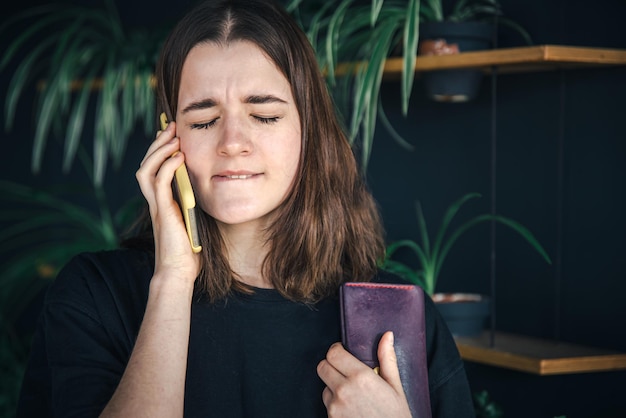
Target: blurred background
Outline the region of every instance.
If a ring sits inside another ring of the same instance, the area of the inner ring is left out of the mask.
[[[626,353],[626,302],[626,218],[626,105],[626,66],[619,65],[484,76],[477,98],[463,103],[439,103],[428,98],[418,73],[406,117],[402,115],[399,79],[383,80],[380,100],[388,120],[414,150],[404,148],[378,123],[366,173],[369,185],[382,211],[389,242],[404,239],[419,240],[416,204],[419,200],[432,235],[449,205],[466,193],[477,192],[483,196],[467,203],[459,214],[460,221],[493,209],[524,224],[546,249],[553,262],[550,266],[525,242],[505,227],[497,227],[493,242],[488,222],[467,231],[452,248],[440,274],[437,291],[495,294],[496,329],[502,331]],[[27,84],[17,102],[12,129],[0,134],[3,153],[0,170],[4,198],[0,201],[0,261],[4,278],[0,287],[3,323],[0,352],[0,405],[10,411],[45,288],[60,266],[40,255],[56,251],[54,260],[66,260],[74,251],[112,246],[142,202],[134,174],[152,137],[140,123],[134,124],[118,164],[109,160],[101,186],[93,187],[91,162],[95,104],[86,114],[81,142],[86,146],[70,169],[63,171],[64,143],[53,127],[36,174],[31,168],[36,119],[37,84]],[[507,417],[626,417],[625,370],[542,376],[469,362],[465,363],[473,391],[485,390]],[[626,49],[626,33],[623,24],[626,2],[619,0],[501,0],[503,12],[525,27],[536,45],[549,44]],[[133,2],[115,1],[123,27],[141,28],[154,33],[169,27],[194,1],[171,2],[138,0]],[[0,33],[1,54],[33,21],[16,24]],[[3,19],[48,2],[26,0],[4,6]],[[6,100],[9,83],[19,61],[13,60],[0,71],[0,97]],[[498,47],[525,46],[516,32],[504,29],[498,32]],[[66,3],[103,8],[104,1],[88,0]],[[397,255],[408,264],[415,263],[408,252]],[[63,221],[52,227],[46,216]],[[492,265],[492,243],[497,257]],[[21,228],[23,219],[34,221]],[[495,287],[490,279],[495,267]],[[2,127],[6,120],[3,101]]]

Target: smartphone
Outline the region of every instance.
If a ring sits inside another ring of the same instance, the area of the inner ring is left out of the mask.
[[[196,215],[196,205],[195,198],[188,173],[184,163],[175,171],[174,186],[177,192],[182,213],[186,229],[190,242],[193,253],[199,253],[202,249],[199,240],[198,229]],[[160,118],[161,130],[165,130],[169,124],[165,113],[161,113]]]

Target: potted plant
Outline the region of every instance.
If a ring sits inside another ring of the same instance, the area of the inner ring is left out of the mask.
[[[407,149],[412,149],[412,145],[399,136],[386,119],[379,100],[379,94],[386,60],[399,45],[403,44],[403,65],[401,85],[402,103],[402,112],[406,116],[415,75],[414,68],[417,54],[420,0],[379,0],[366,4],[348,0],[343,0],[337,5],[332,2],[322,2],[315,12],[304,16],[300,11],[311,5],[311,2],[292,0],[289,7],[299,19],[316,52],[320,66],[326,74],[328,84],[340,111],[346,120],[351,142],[360,155],[361,167],[366,170],[371,151],[375,128],[379,117],[400,145]]]
[[[164,28],[148,29],[124,27],[113,0],[106,0],[103,7],[55,4],[50,4],[28,9],[6,20],[0,28],[0,36],[11,36],[0,62],[0,72],[13,65],[14,69],[5,98],[5,129],[11,129],[18,101],[31,85],[37,83],[34,144],[32,155],[32,171],[38,173],[51,130],[57,132],[64,138],[63,169],[68,172],[75,158],[89,111],[95,114],[93,132],[88,136],[93,139],[94,182],[102,184],[109,158],[117,167],[122,162],[128,140],[140,121],[148,138],[155,132],[153,81],[153,71],[161,44],[165,36]]]
[[[400,84],[403,116],[407,114],[415,75],[414,69],[420,44],[424,53],[429,45],[442,45],[442,42],[423,42],[430,39],[448,38],[462,51],[479,48],[488,48],[493,40],[493,21],[516,29],[527,42],[531,43],[530,37],[522,26],[503,16],[498,0],[457,0],[450,14],[444,16],[442,0],[377,0],[367,4],[350,0],[342,0],[337,6],[332,2],[317,3],[313,0],[290,0],[288,7],[298,17],[316,51],[321,68],[325,71],[329,86],[339,108],[346,120],[352,143],[359,152],[363,169],[367,168],[378,117],[396,141],[405,149],[412,150],[413,146],[397,134],[387,119],[378,98],[386,59],[393,55],[402,55],[402,76]],[[429,96],[439,100],[457,101],[470,100],[476,93],[483,74],[475,70],[454,70],[450,71],[435,71],[424,73],[423,77]],[[469,42],[433,32],[432,28],[451,25],[458,32],[460,27],[476,28],[483,33]],[[467,92],[446,87],[448,82],[442,82],[441,77],[448,78],[451,74],[458,84],[469,86]],[[480,38],[487,43],[481,45],[472,45]],[[439,47],[436,53],[454,48]],[[299,11],[306,10],[315,10],[307,14]]]
[[[35,131],[31,170],[38,172],[51,131],[60,132],[64,140],[63,168],[67,171],[72,166],[88,113],[95,114],[93,131],[94,181],[102,183],[109,159],[118,166],[123,159],[129,137],[140,123],[148,137],[154,130],[153,71],[159,50],[169,27],[148,28],[125,27],[112,0],[105,0],[103,7],[52,4],[29,9],[7,20],[0,28],[0,35],[20,33],[8,41],[8,47],[0,58],[0,72],[15,64],[5,101],[5,128],[11,129],[18,101],[30,83],[39,81],[35,112]],[[378,114],[384,118],[378,99],[385,60],[393,48],[401,42],[411,47],[406,49],[402,85],[404,114],[406,114],[414,77],[414,65],[417,52],[419,0],[378,0],[369,5],[361,5],[351,0],[343,0],[336,8],[333,2],[317,2],[313,0],[285,0],[285,6],[299,21],[315,48],[320,65],[326,73],[329,87],[348,123],[351,141],[360,154],[362,168],[366,171]],[[411,149],[411,145],[394,132],[392,126],[383,120],[403,147]]]
[[[446,320],[454,335],[472,335],[481,330],[485,319],[489,311],[489,299],[482,295],[457,294],[457,295],[435,293],[438,278],[444,262],[448,253],[459,237],[469,229],[481,223],[488,222],[497,222],[510,228],[527,241],[541,256],[547,263],[551,264],[551,260],[547,253],[531,232],[518,222],[506,217],[495,214],[484,214],[478,215],[464,222],[453,231],[448,233],[450,225],[457,213],[467,201],[480,197],[479,193],[469,193],[456,200],[446,211],[433,241],[429,235],[420,203],[417,203],[417,217],[421,243],[408,239],[393,242],[388,245],[385,257],[380,268],[384,270],[395,273],[406,280],[423,288],[425,292],[429,294],[437,304],[445,318],[447,312],[458,309],[465,312],[472,311],[471,315],[476,315],[477,322],[458,317],[456,312],[452,312],[461,328],[456,328],[453,320]],[[414,268],[394,258],[394,254],[402,247],[412,250],[419,264]]]
[[[103,8],[60,5],[47,5],[28,10],[6,21],[0,28],[0,34],[20,33],[11,39],[0,61],[0,71],[5,70],[21,53],[25,56],[16,64],[5,100],[5,125],[10,128],[14,120],[17,103],[29,82],[40,78],[36,111],[36,125],[32,158],[33,171],[38,172],[50,131],[57,128],[65,138],[63,168],[68,171],[73,162],[87,113],[92,111],[88,104],[95,97],[93,144],[95,181],[102,183],[109,158],[118,166],[123,159],[128,139],[139,123],[143,125],[146,135],[150,137],[154,129],[152,74],[160,46],[168,29],[167,24],[157,28],[129,28],[123,24],[112,0],[106,0]],[[415,75],[414,70],[421,33],[432,22],[450,21],[459,22],[475,18],[498,17],[498,22],[514,27],[527,37],[525,31],[514,22],[503,17],[497,0],[458,0],[452,13],[444,18],[442,0],[377,0],[367,4],[351,0],[343,0],[338,4],[314,0],[285,0],[286,7],[299,21],[316,50],[320,66],[326,73],[329,87],[346,122],[352,143],[360,158],[362,169],[367,169],[378,117],[401,147],[411,150],[413,146],[397,134],[386,118],[379,100],[379,95],[386,59],[401,47],[403,59],[401,89],[403,115],[407,114]],[[26,23],[24,31],[15,29]],[[434,76],[438,72],[431,72],[426,78]]]
[[[0,61],[0,72],[17,60],[5,100],[5,128],[11,129],[18,101],[31,82],[41,80],[37,92],[32,170],[38,172],[51,131],[58,130],[64,138],[63,168],[69,171],[84,129],[84,122],[90,109],[89,102],[95,97],[95,113],[93,137],[94,181],[102,183],[109,159],[118,166],[123,159],[127,141],[138,123],[142,123],[147,136],[151,136],[154,129],[153,71],[160,46],[165,38],[167,27],[151,29],[124,27],[113,0],[106,0],[104,7],[89,7],[74,5],[47,5],[27,10],[7,20],[0,28],[0,34],[19,32],[10,42]],[[325,69],[330,87],[344,115],[351,114],[349,126],[353,146],[360,148],[362,168],[366,170],[379,108],[378,98],[384,62],[390,50],[401,40],[414,47],[408,49],[403,80],[405,114],[414,77],[413,69],[417,47],[417,8],[420,0],[376,2],[370,6],[354,5],[352,0],[343,0],[339,6],[331,8],[333,2],[323,2],[312,15],[300,12],[314,5],[314,1],[288,0],[286,8],[298,17],[318,53],[319,65]],[[404,147],[412,146],[395,135]],[[16,30],[20,25],[27,25],[25,30]],[[357,65],[367,59],[370,65]],[[336,69],[344,75],[338,78]]]
[[[0,268],[0,317],[10,324],[14,322],[37,294],[45,288],[56,275],[59,269],[74,255],[81,252],[116,248],[123,233],[127,232],[144,204],[143,196],[134,196],[117,210],[112,210],[103,186],[94,184],[91,177],[92,164],[85,151],[81,148],[78,155],[87,174],[81,183],[69,181],[44,189],[31,187],[11,181],[0,180],[0,201],[2,205],[0,211],[0,254],[5,262]]]
[[[131,198],[117,210],[112,210],[102,185],[95,184],[91,176],[93,172],[91,162],[86,152],[81,147],[76,154],[87,174],[79,184],[70,180],[46,189],[31,187],[11,181],[0,180],[0,257],[3,261],[0,265],[0,368],[3,372],[0,381],[0,416],[11,416],[16,404],[34,330],[24,318],[35,318],[41,307],[41,295],[55,278],[60,268],[76,253],[116,248],[124,232],[128,231],[144,204],[144,200],[140,195]]]
[[[504,16],[498,0],[456,0],[449,14],[444,15],[442,0],[423,0],[420,16],[421,21],[420,30],[419,55],[446,55],[485,49],[495,46],[497,38],[496,33],[497,25],[504,25],[516,30],[527,44],[532,44],[531,37],[523,27],[514,21]],[[483,75],[480,70],[440,70],[423,73],[423,80],[428,96],[436,101],[451,102],[461,102],[470,100],[476,96]]]
[[[520,34],[527,43],[532,43],[532,40],[528,32],[519,24],[513,20],[504,16],[499,0],[456,0],[450,13],[446,15],[443,10],[443,0],[424,0],[420,12],[420,21],[428,24],[445,21],[450,22],[487,21],[508,26]]]

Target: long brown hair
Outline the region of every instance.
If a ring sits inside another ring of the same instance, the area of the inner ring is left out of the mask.
[[[318,67],[314,52],[303,31],[282,7],[269,1],[253,0],[219,0],[200,3],[177,24],[164,44],[157,68],[157,111],[175,115],[182,69],[186,56],[195,45],[203,42],[226,43],[243,40],[252,42],[265,52],[289,81],[301,121],[302,145],[299,168],[292,189],[277,212],[274,223],[266,230],[269,250],[261,272],[283,296],[295,301],[312,302],[336,293],[339,285],[345,281],[368,281],[376,274],[378,262],[384,253],[383,230],[376,205],[364,183],[352,150],[339,121],[325,82]],[[199,233],[202,246],[203,268],[196,282],[197,290],[214,300],[224,297],[233,289],[251,291],[239,281],[229,265],[223,240],[214,219],[204,212],[199,212]],[[151,234],[151,228],[144,228],[144,234]]]

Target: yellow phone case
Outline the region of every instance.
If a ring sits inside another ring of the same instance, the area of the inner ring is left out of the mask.
[[[202,249],[199,240],[198,230],[195,209],[196,203],[188,173],[184,163],[175,171],[175,187],[177,191],[185,225],[193,253],[199,253]],[[166,113],[160,113],[161,130],[166,130],[168,123]]]

